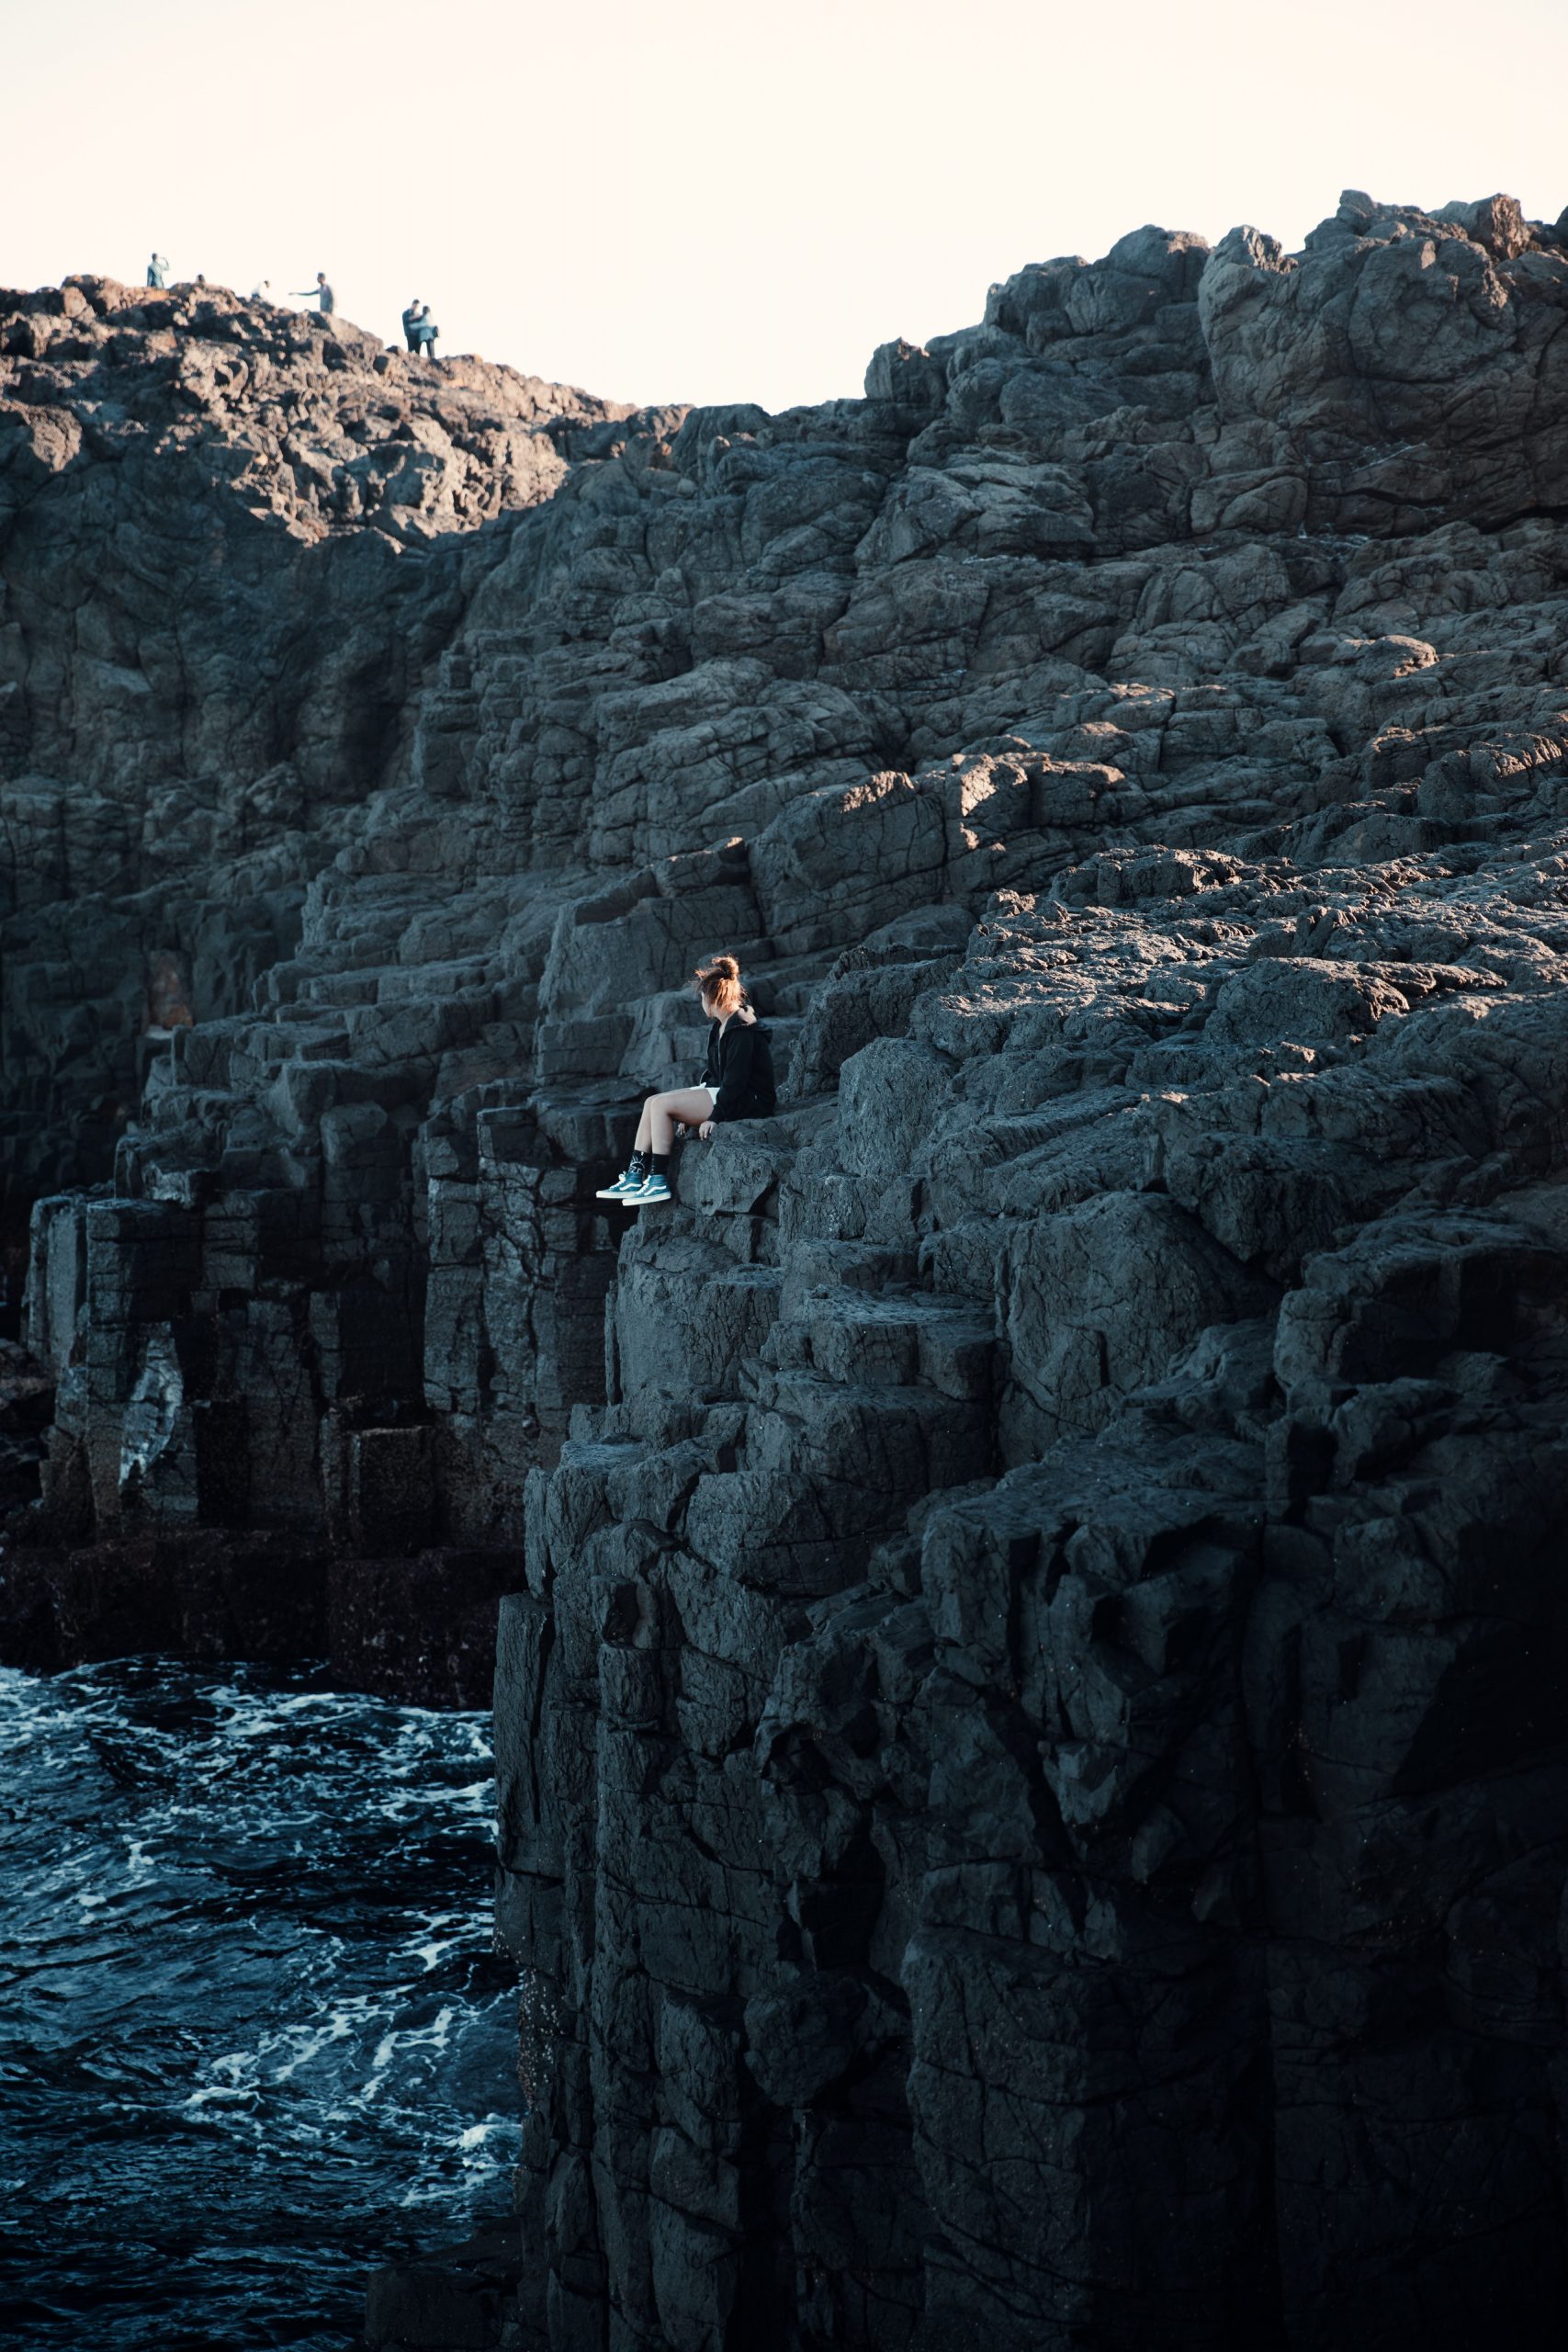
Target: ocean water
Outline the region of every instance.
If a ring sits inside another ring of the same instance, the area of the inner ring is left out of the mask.
[[[358,2334],[368,2269],[459,2237],[475,2216],[503,2211],[519,2136],[514,1972],[493,1953],[489,1912],[492,1771],[485,1716],[436,1713],[337,1691],[311,1674],[130,1660],[46,1679],[0,1670],[0,2344],[176,2352],[290,2345],[339,2352]]]

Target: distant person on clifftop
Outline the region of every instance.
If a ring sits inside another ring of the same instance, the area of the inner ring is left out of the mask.
[[[315,288],[307,289],[290,289],[298,298],[306,300],[314,299],[318,301],[321,314],[331,315],[335,310],[335,298],[333,289],[326,278],[324,272],[318,271]]]
[[[401,314],[401,322],[405,337],[407,351],[416,356],[420,350],[419,324],[424,307],[417,297],[412,300]]]
[[[769,1037],[749,1001],[735,957],[718,955],[698,968],[694,981],[710,1024],[703,1082],[696,1087],[653,1094],[644,1103],[631,1161],[625,1174],[595,1195],[633,1208],[667,1202],[672,1198],[668,1181],[669,1159],[677,1125],[709,1141],[717,1123],[771,1115],[776,1105],[776,1089]]]
[[[166,256],[162,255],[154,251],[150,257],[146,276],[146,284],[149,288],[164,290],[166,287],[169,264]]]
[[[435,356],[435,344],[439,330],[427,304],[422,304],[415,330],[421,356],[433,361]]]

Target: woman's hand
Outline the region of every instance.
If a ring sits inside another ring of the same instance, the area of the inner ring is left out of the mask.
[[[703,1123],[697,1131],[701,1139],[705,1141],[711,1140],[715,1130],[715,1121],[711,1118]]]

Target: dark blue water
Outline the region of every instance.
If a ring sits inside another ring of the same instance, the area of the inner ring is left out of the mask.
[[[0,1670],[0,2340],[7,2345],[200,2352],[269,2345],[341,2349],[358,2333],[367,2269],[459,2235],[474,2214],[504,2210],[518,2136],[514,1974],[492,1954],[488,1906],[491,1773],[485,1717],[428,1712],[336,1691],[309,1676],[130,1660],[46,1679]]]

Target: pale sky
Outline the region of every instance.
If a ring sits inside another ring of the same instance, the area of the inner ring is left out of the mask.
[[[1424,0],[1418,12],[1352,0],[1271,8],[1260,0],[793,0],[788,7],[710,0],[0,0],[0,84],[5,95],[0,284],[30,287],[91,270],[139,282],[154,244],[181,277],[303,289],[325,268],[346,316],[391,340],[412,293],[431,302],[446,354],[466,349],[626,401],[758,401],[771,409],[858,391],[874,345],[901,333],[917,341],[978,319],[988,284],[1029,261],[1077,251],[1092,258],[1145,220],[1216,237],[1244,220],[1296,245],[1347,186],[1424,207],[1506,190],[1549,221],[1568,204],[1561,116],[1568,28],[1565,0],[1515,0],[1489,19],[1472,0]]]

